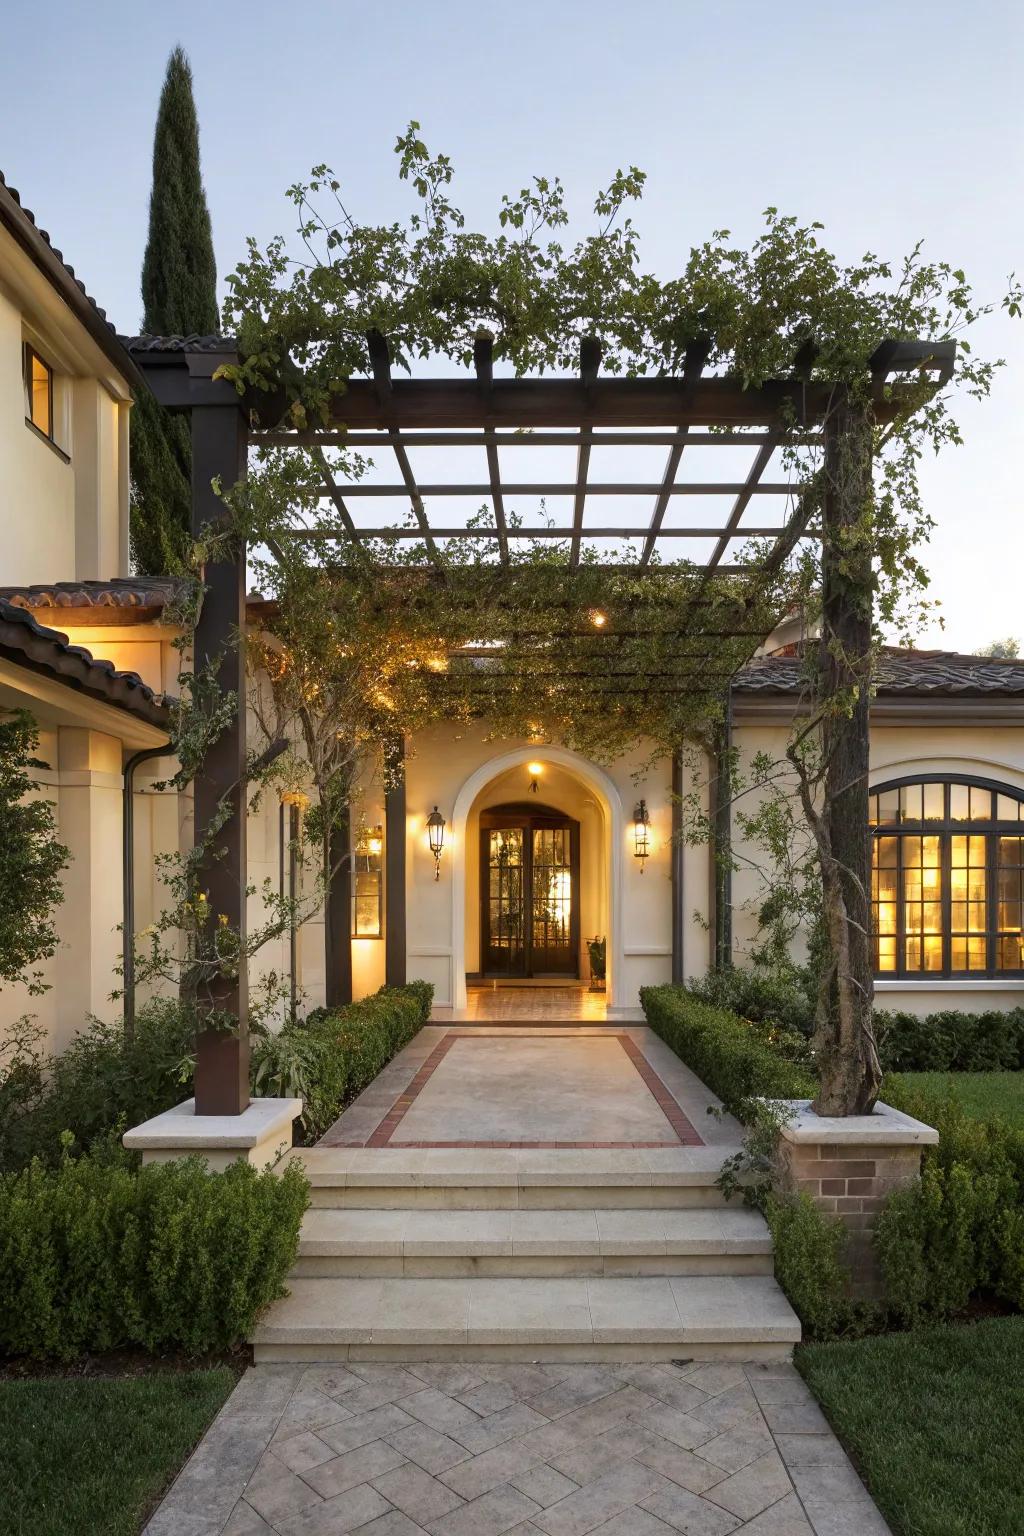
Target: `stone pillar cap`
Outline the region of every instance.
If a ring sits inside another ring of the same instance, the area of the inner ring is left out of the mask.
[[[194,1097],[125,1132],[122,1140],[126,1148],[142,1151],[176,1149],[184,1156],[207,1149],[249,1150],[273,1136],[276,1131],[286,1132],[290,1146],[292,1121],[302,1113],[303,1101],[298,1098],[256,1098],[239,1115],[207,1116],[196,1115]]]
[[[797,1144],[816,1144],[870,1146],[914,1145],[919,1146],[937,1144],[940,1138],[937,1130],[891,1106],[878,1102],[871,1114],[846,1117],[822,1117],[813,1111],[810,1100],[773,1101],[792,1111],[791,1117],[781,1128],[780,1134],[784,1140]]]

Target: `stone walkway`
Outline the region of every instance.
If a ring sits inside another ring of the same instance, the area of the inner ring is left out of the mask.
[[[147,1528],[145,1536],[469,1536],[724,1536],[887,1536],[887,1527],[793,1365],[678,1362],[626,1365],[440,1363],[257,1366],[247,1372]]]

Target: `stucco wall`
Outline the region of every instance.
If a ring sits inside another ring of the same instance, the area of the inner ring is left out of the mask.
[[[871,726],[870,781],[872,787],[893,778],[919,774],[965,774],[991,779],[1024,790],[1024,732],[1012,726],[887,725],[876,720]],[[883,980],[876,983],[876,1005],[923,1015],[944,1009],[979,1010],[1020,1006],[1024,1001],[1024,986],[1021,982],[980,979],[928,981]],[[762,886],[754,867],[763,863],[764,854],[746,843],[734,825],[734,846],[739,868],[733,875],[733,915],[734,959],[742,964],[756,935],[755,911]],[[733,734],[742,769],[748,770],[753,755],[760,750],[781,761],[787,738],[787,728],[782,722],[738,721]],[[738,810],[752,811],[759,797],[752,793],[737,801]]]
[[[586,828],[587,869],[581,870],[583,938],[603,929],[609,938],[610,1001],[617,1007],[636,1007],[639,985],[668,979],[671,973],[670,776],[668,761],[644,771],[642,752],[601,767],[525,740],[487,741],[484,725],[457,730],[444,726],[420,734],[410,744],[407,757],[407,913],[408,973],[434,982],[439,1005],[459,1000],[459,967],[475,971],[479,963],[478,874],[478,817],[481,806],[525,797],[530,786],[526,762],[536,759],[545,769],[538,798],[580,817]],[[642,875],[632,847],[632,811],[641,795],[646,798],[651,818],[651,855]],[[426,835],[426,819],[436,803],[447,822],[440,882],[436,882]],[[459,828],[457,809],[465,820]]]

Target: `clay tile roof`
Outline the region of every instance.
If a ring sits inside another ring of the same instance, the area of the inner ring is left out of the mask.
[[[43,272],[83,323],[109,359],[128,382],[138,389],[144,381],[104,310],[88,292],[72,266],[64,258],[62,251],[54,245],[49,233],[38,225],[32,211],[24,207],[19,192],[9,185],[0,171],[0,223],[6,227]]]
[[[134,577],[95,581],[66,582],[0,587],[0,599],[16,607],[32,612],[50,608],[71,609],[90,608],[128,610],[160,610],[172,600],[178,589],[178,582],[171,578]]]
[[[119,338],[123,346],[132,354],[174,353],[233,352],[238,344],[235,338],[218,334],[194,335],[184,336],[123,336]]]
[[[167,729],[170,701],[158,695],[134,672],[117,671],[111,662],[94,658],[87,649],[70,644],[67,635],[39,624],[31,613],[0,598],[0,657],[52,677],[77,691],[125,710],[149,723]]]
[[[877,675],[878,695],[1024,695],[1024,659],[989,658],[935,650],[921,651],[890,648],[880,658]],[[782,694],[800,692],[804,675],[803,662],[800,656],[759,657],[737,672],[733,685],[735,692]]]

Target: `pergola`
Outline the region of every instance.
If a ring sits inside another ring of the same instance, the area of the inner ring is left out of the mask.
[[[826,469],[853,450],[870,477],[871,436],[852,432],[841,390],[814,377],[816,348],[806,342],[793,358],[790,376],[747,389],[731,377],[705,374],[709,343],[691,344],[680,377],[602,377],[600,343],[583,338],[578,377],[495,378],[491,340],[476,341],[473,374],[454,378],[392,378],[387,338],[374,331],[366,337],[370,369],[333,399],[325,425],[304,432],[283,427],[284,396],[244,398],[216,373],[238,359],[234,341],[225,337],[134,338],[126,345],[162,405],[191,416],[194,534],[224,515],[213,481],[230,487],[244,477],[249,447],[302,448],[309,453],[339,520],[346,561],[373,569],[375,547],[409,539],[423,544],[425,571],[445,580],[448,541],[483,540],[496,567],[514,577],[516,540],[553,540],[567,548],[569,571],[594,557],[655,581],[668,561],[687,559],[691,574],[676,631],[691,647],[700,687],[725,691],[729,676],[714,677],[714,642],[727,636],[750,656],[767,631],[744,583],[779,574],[805,536],[822,538],[823,597],[833,632],[843,635],[847,656],[867,656],[870,645],[869,569],[858,586],[833,551],[857,510],[826,484],[818,510],[787,480],[766,477],[783,443],[818,449]],[[244,707],[212,747],[194,787],[197,841],[226,794],[233,811],[217,837],[223,854],[209,865],[210,904],[244,935],[246,868]],[[195,637],[195,668],[217,663],[221,686],[244,700],[244,659],[232,639],[246,625],[245,550],[205,569],[205,597]],[[244,970],[237,980],[224,979],[219,1003],[240,1021],[237,1033],[207,1031],[199,1037],[195,1081],[197,1114],[238,1114],[248,1104],[247,982]],[[895,418],[904,390],[891,376],[914,374],[941,385],[952,373],[956,343],[895,340],[880,345],[870,362],[873,417],[879,423]],[[391,985],[405,980],[405,789],[388,791],[386,974]],[[867,888],[867,695],[848,721],[844,773],[851,828],[860,816],[865,832],[850,841],[843,856]],[[391,479],[338,482],[327,450],[340,447],[374,452],[395,471]],[[601,479],[594,469],[607,450],[660,454],[658,473],[640,478]],[[747,454],[741,473],[697,481],[683,473],[695,448]],[[486,473],[428,481],[415,472],[420,452],[444,449],[446,466],[469,454]],[[738,597],[725,632],[702,627],[702,608],[711,588],[731,583]],[[531,478],[529,466],[541,449],[572,450],[572,476]],[[673,857],[673,972],[682,980],[681,843]],[[551,498],[566,514],[535,525],[511,515],[522,498]],[[347,868],[335,894],[344,940],[350,918]],[[490,522],[468,524],[450,511],[453,501],[462,510],[488,506]],[[399,504],[402,521],[387,521],[372,510]],[[323,531],[295,529],[296,538],[323,539]],[[602,509],[625,504],[630,512],[611,519]],[[698,520],[685,514],[694,497]],[[682,783],[677,757],[674,789]]]

